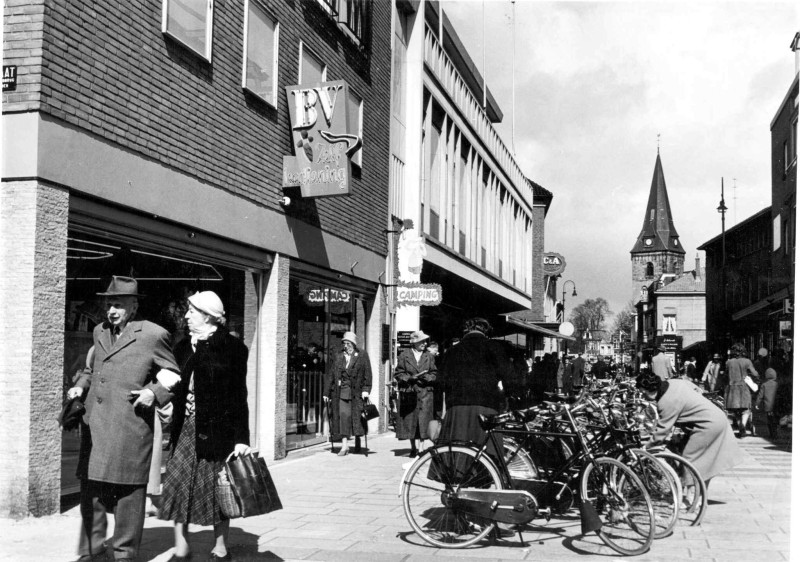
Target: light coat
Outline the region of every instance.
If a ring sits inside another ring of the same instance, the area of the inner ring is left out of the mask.
[[[719,375],[721,367],[720,362],[714,363],[712,359],[707,365],[704,371],[703,376],[701,381],[709,392],[715,392],[719,390]]]
[[[171,350],[169,333],[154,323],[136,320],[128,322],[116,342],[113,342],[109,323],[105,322],[95,327],[93,334],[95,352],[90,368],[82,374],[75,386],[89,390],[85,402],[87,411],[84,419],[89,426],[91,435],[91,451],[82,451],[83,461],[79,467],[79,477],[102,482],[131,485],[144,485],[148,481],[153,445],[154,408],[133,407],[130,391],[148,389],[154,393],[158,407],[168,403],[174,396],[156,380],[156,374],[163,369],[180,372]],[[88,453],[88,469],[84,464]]]
[[[395,378],[397,382],[400,400],[396,430],[398,439],[405,439],[428,438],[428,425],[434,415],[434,386],[437,376],[437,369],[434,356],[423,350],[418,363],[412,349],[404,349],[398,357],[398,361],[395,370]],[[417,382],[412,382],[412,376],[428,371],[419,377]]]
[[[750,409],[752,397],[750,389],[743,380],[749,373],[757,382],[759,375],[751,361],[745,357],[735,357],[727,361],[726,366],[726,373],[728,382],[725,392],[725,406],[729,409]]]
[[[652,372],[658,376],[663,380],[669,380],[675,375],[675,371],[669,358],[666,354],[662,352],[652,357]]]
[[[659,418],[653,437],[652,444],[663,443],[669,436],[674,426],[679,426],[690,436],[681,454],[696,467],[704,482],[742,462],[743,458],[725,413],[702,395],[701,389],[690,382],[680,379],[668,380],[668,388],[657,402]]]

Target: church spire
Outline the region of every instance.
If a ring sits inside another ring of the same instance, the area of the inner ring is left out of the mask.
[[[685,252],[679,240],[679,235],[674,227],[660,155],[660,146],[659,146],[646,210],[642,228],[630,254],[638,254],[656,252],[669,252],[683,255]]]

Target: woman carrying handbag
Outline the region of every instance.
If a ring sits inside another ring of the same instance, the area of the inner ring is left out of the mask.
[[[181,380],[175,391],[172,431],[172,451],[166,467],[159,519],[175,521],[175,549],[171,561],[191,560],[188,538],[188,524],[214,525],[215,543],[208,560],[232,560],[226,544],[230,521],[223,511],[216,492],[218,474],[224,470],[226,458],[250,453],[246,379],[248,351],[245,345],[226,330],[223,304],[215,292],[205,291],[189,296],[186,316],[190,337],[176,344],[174,353],[181,370]]]

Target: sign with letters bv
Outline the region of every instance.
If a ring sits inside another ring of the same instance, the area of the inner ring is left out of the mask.
[[[554,252],[547,252],[543,254],[543,270],[545,276],[556,277],[562,273],[563,273],[566,267],[566,261],[562,255]]]
[[[351,175],[350,158],[361,146],[362,141],[357,132],[348,130],[348,85],[344,80],[319,83],[313,86],[286,86],[295,156],[283,156],[283,187],[300,187],[302,197],[316,197],[346,195],[350,192]]]

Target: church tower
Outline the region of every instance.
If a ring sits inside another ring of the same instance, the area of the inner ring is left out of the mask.
[[[657,156],[653,178],[642,228],[631,251],[632,269],[632,297],[635,303],[639,301],[642,288],[649,287],[654,280],[658,280],[664,274],[673,274],[678,275],[683,272],[685,252],[679,240],[679,235],[674,227],[659,150]]]

